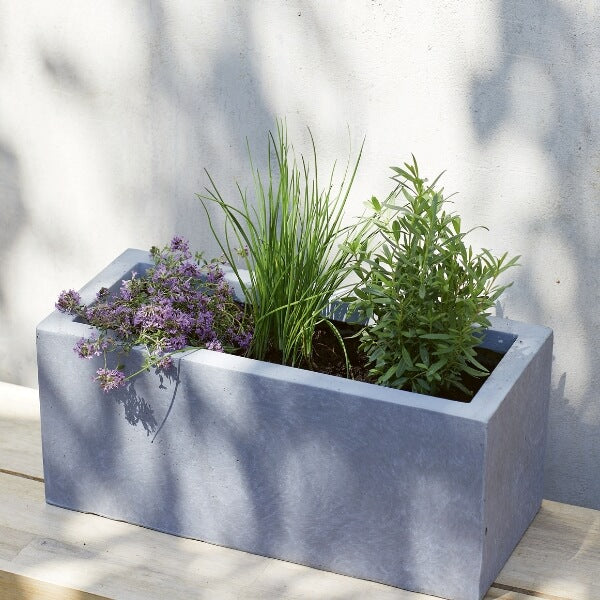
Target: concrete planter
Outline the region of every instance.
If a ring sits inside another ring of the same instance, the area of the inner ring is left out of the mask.
[[[549,329],[498,319],[482,341],[486,347],[507,349],[506,355],[469,405],[203,350],[187,353],[178,362],[178,375],[171,380],[145,373],[126,391],[105,395],[90,378],[103,362],[81,361],[71,349],[80,337],[89,335],[89,327],[55,311],[38,326],[38,361],[46,499],[50,504],[118,519],[175,534],[457,600],[481,600],[536,513],[542,500],[542,476],[553,335]],[[150,260],[145,252],[128,250],[81,290],[83,302],[91,302],[100,286],[111,287]],[[133,352],[128,370],[142,359]]]

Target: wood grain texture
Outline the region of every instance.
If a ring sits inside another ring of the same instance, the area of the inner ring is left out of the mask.
[[[66,599],[121,598],[128,599],[179,598],[273,600],[325,599],[426,600],[427,596],[192,540],[180,538],[92,515],[65,510],[45,504],[42,477],[37,391],[0,383],[0,471],[0,524],[0,599],[33,598]],[[600,598],[600,512],[545,500],[540,512],[484,600],[591,600]]]
[[[558,599],[549,597],[532,592],[529,593],[503,589],[492,586],[483,600],[565,600],[563,599]]]
[[[0,383],[0,471],[19,473],[38,478],[43,477],[39,413],[39,403],[37,390],[4,383]]]
[[[106,600],[106,597],[58,586],[24,576],[4,571],[0,571],[0,598],[6,600]]]
[[[541,510],[497,578],[497,583],[535,591],[549,598],[576,600],[600,599],[600,511],[567,505],[545,500]]]

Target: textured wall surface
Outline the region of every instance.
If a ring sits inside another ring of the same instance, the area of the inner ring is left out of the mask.
[[[600,320],[599,231],[600,7],[596,2],[506,0],[417,2],[222,1],[158,0],[45,2],[0,0],[0,380],[36,386],[34,326],[48,313],[60,289],[81,286],[125,248],[166,243],[175,232],[190,238],[195,246],[217,254],[196,196],[206,183],[205,166],[229,195],[235,179],[248,183],[245,137],[255,150],[257,162],[264,164],[265,134],[277,116],[286,117],[298,150],[306,149],[306,125],[311,125],[324,166],[347,159],[350,140],[354,152],[366,135],[364,154],[350,207],[358,215],[364,198],[389,191],[388,167],[416,155],[424,172],[434,175],[446,168],[445,189],[460,192],[454,200],[467,225],[487,224],[490,229],[473,232],[472,244],[522,255],[521,267],[511,274],[516,284],[505,294],[497,310],[508,317],[547,325],[556,331],[545,497],[600,508],[600,406],[598,402],[600,347],[596,333]]]

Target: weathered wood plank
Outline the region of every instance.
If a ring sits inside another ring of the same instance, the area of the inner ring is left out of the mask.
[[[497,579],[498,584],[536,591],[544,597],[574,600],[587,600],[600,598],[600,511],[562,504],[550,501],[544,501],[541,509],[532,525],[526,533]]]
[[[45,600],[107,600],[106,597],[58,586],[21,575],[4,571],[0,571],[0,597],[4,600],[39,600],[43,598]]]
[[[20,473],[39,478],[43,478],[39,412],[38,391],[33,389],[4,383],[0,383],[0,472]]]
[[[486,595],[484,600],[557,600],[569,600],[565,599],[554,598],[532,592],[535,595],[531,595],[527,593],[522,593],[518,591],[501,589],[493,586]]]
[[[0,559],[7,560],[13,560],[25,546],[35,539],[35,535],[27,531],[4,526],[0,526]]]

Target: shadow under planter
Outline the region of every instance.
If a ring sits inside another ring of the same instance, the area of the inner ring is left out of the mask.
[[[161,381],[151,372],[135,379],[135,394],[144,400],[144,409],[160,427],[153,437],[144,426],[132,426],[123,402],[116,403],[91,380],[100,363],[79,360],[72,349],[78,338],[89,335],[89,327],[55,311],[38,326],[38,361],[46,500],[51,504],[131,522],[166,532],[456,600],[481,600],[540,507],[553,334],[546,328],[495,318],[481,345],[506,354],[471,402],[466,404],[205,350],[190,351],[179,359],[177,377]],[[82,302],[91,303],[99,287],[114,287],[133,270],[151,261],[145,252],[129,249],[81,290]],[[135,349],[128,358],[128,370],[141,362],[141,353]]]

